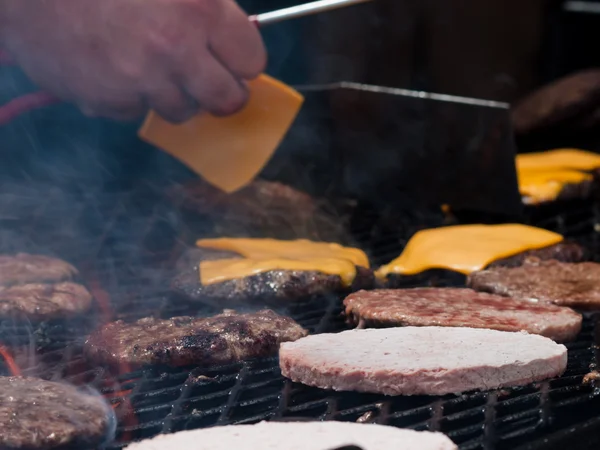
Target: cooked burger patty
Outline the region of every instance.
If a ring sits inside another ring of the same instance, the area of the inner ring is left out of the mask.
[[[533,258],[526,260],[522,266],[511,268],[498,267],[473,273],[468,279],[469,286],[477,290],[520,299],[554,303],[558,305],[592,309],[600,307],[600,264],[591,262],[575,263],[566,263],[553,260],[543,261]]]
[[[562,78],[538,89],[520,101],[513,107],[512,116],[516,134],[526,134],[559,126],[564,126],[571,129],[583,128],[595,111],[600,97],[600,71],[595,69],[578,72]]]
[[[295,342],[282,344],[280,351],[280,363],[282,374],[293,381],[328,389],[377,393],[389,395],[441,395],[476,390],[484,390],[523,385],[563,374],[567,364],[567,348],[544,337],[523,332],[519,333],[470,328],[428,327],[404,327],[381,329],[352,330],[334,334],[322,334],[305,337]]]
[[[49,283],[70,280],[78,273],[76,269],[66,262],[56,258],[40,255],[35,255],[23,253],[13,255],[0,255],[0,285],[4,286],[8,286],[16,284],[35,283]]]
[[[313,271],[274,270],[238,279],[228,280],[218,283],[203,285],[200,280],[199,264],[201,260],[205,260],[240,257],[237,253],[200,249],[194,249],[183,256],[183,261],[177,265],[181,268],[185,264],[193,263],[192,268],[183,269],[171,282],[171,289],[178,295],[190,300],[229,306],[251,302],[276,305],[313,296],[360,289],[368,289],[374,285],[374,275],[372,270],[357,266],[357,270],[353,285],[349,288],[343,284],[341,277]]]
[[[282,183],[258,179],[234,193],[226,193],[202,180],[197,180],[172,190],[170,195],[186,212],[203,217],[212,222],[213,231],[218,235],[243,236],[268,236],[273,238],[288,239],[307,238],[343,242],[349,238],[342,219],[329,209],[327,205],[307,194]],[[208,221],[204,219],[203,226]]]
[[[253,425],[233,425],[179,432],[174,434],[160,435],[154,438],[131,444],[127,449],[134,450],[192,449],[197,450],[228,450],[232,449],[243,450],[330,450],[352,445],[358,446],[361,450],[456,450],[457,446],[446,436],[438,432],[417,431],[381,425],[340,422],[263,422]]]
[[[535,257],[544,260],[550,260],[552,259],[564,262],[580,262],[585,260],[587,256],[584,248],[575,242],[569,241],[563,241],[563,242],[539,249],[526,251],[519,254],[498,260],[490,264],[488,268],[501,266],[504,267],[516,267],[522,265],[526,258]]]
[[[422,326],[468,327],[493,329],[503,331],[525,331],[547,337],[559,342],[564,342],[574,339],[581,329],[582,316],[570,309],[547,304],[540,304],[479,292],[464,288],[416,288],[408,289],[361,291],[351,294],[344,300],[345,312],[351,323],[369,327]]]
[[[165,320],[150,318],[144,318],[132,323],[126,323],[120,320],[106,325],[91,335],[85,343],[84,350],[87,357],[94,361],[115,366],[125,363],[135,366],[155,364],[162,364],[174,366],[224,364],[253,358],[270,356],[277,353],[280,343],[295,340],[306,335],[307,331],[290,318],[279,315],[270,310],[263,310],[255,313],[241,314],[229,310],[218,315],[206,318],[184,317],[177,317]]]
[[[584,261],[587,257],[587,253],[585,249],[577,243],[570,241],[563,241],[563,242],[539,249],[530,250],[508,257],[496,260],[489,265],[488,268],[497,267],[516,267],[521,265],[528,258],[534,257],[543,260],[548,260],[553,259],[566,262],[579,262]],[[384,287],[393,288],[405,287],[405,281],[413,276],[405,276],[398,274],[389,274]],[[453,274],[464,279],[462,274],[448,270],[437,269],[433,271],[429,271],[444,275]]]
[[[89,310],[92,303],[92,296],[84,286],[71,282],[60,282],[51,284],[33,283],[0,288],[0,318],[17,319],[25,319],[33,321],[43,321],[77,316]]]
[[[102,397],[83,393],[73,386],[29,377],[0,377],[0,448],[10,450],[51,450],[86,448],[95,448],[103,443],[114,431],[114,414]]]

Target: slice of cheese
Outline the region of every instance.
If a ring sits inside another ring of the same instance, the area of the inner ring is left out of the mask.
[[[344,285],[350,287],[356,275],[356,268],[353,262],[345,259],[329,258],[319,258],[321,257],[308,260],[298,260],[278,258],[268,259],[227,259],[207,261],[202,261],[199,266],[200,278],[202,284],[207,285],[245,277],[275,270],[283,270],[314,271],[326,274],[340,276]]]
[[[308,240],[299,240],[289,241],[269,239],[233,238],[200,239],[196,243],[199,247],[237,252],[243,259],[225,259],[210,261],[204,261],[200,263],[200,281],[205,285],[233,279],[237,279],[264,272],[276,270],[314,271],[331,275],[339,275],[345,285],[350,286],[356,275],[356,266],[369,267],[369,262],[365,253],[359,249],[342,246],[336,243],[313,242]]]
[[[547,247],[563,241],[563,236],[546,230],[519,224],[503,224],[501,225],[468,225],[452,226],[425,230],[417,232],[410,240],[400,256],[377,271],[377,276],[383,279],[390,274],[413,275],[431,269],[447,269],[467,275],[477,270],[481,270],[494,261],[521,253],[525,251]]]
[[[600,154],[577,149],[557,149],[548,151],[524,154],[520,154],[516,156],[516,164],[517,170],[534,169],[541,170],[539,169],[549,170],[568,169],[584,171],[591,171],[600,167]]]
[[[303,96],[290,87],[266,75],[262,75],[249,83],[249,99],[247,105],[239,113],[226,117],[217,117],[207,114],[201,114],[182,124],[172,124],[164,120],[154,112],[150,112],[139,131],[140,138],[160,148],[175,157],[210,183],[226,192],[233,192],[245,186],[263,169],[283,139],[299,112],[303,102]]]
[[[567,185],[572,184],[578,184],[593,179],[591,173],[568,169],[522,169],[517,171],[520,194],[525,198],[524,201],[529,204],[535,204],[555,200]]]
[[[342,246],[336,243],[316,242],[303,239],[297,240],[279,240],[267,238],[216,238],[214,239],[202,239],[195,242],[198,247],[236,252],[246,258],[261,259],[272,259],[279,258],[292,260],[307,261],[317,258],[331,258],[351,261],[355,265],[369,268],[369,260],[365,253],[360,249]]]

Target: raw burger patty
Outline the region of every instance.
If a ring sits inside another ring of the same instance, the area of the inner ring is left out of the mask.
[[[35,255],[21,253],[14,255],[0,255],[0,285],[7,286],[16,284],[35,283],[49,283],[70,280],[78,273],[76,269],[66,262],[56,258],[40,255]]]
[[[528,259],[522,266],[513,268],[504,268],[500,267],[472,273],[468,279],[468,283],[473,289],[521,299],[555,303],[559,305],[591,309],[600,307],[600,264],[591,262],[577,263],[566,263],[555,261],[542,261],[535,259]]]
[[[445,435],[435,432],[421,432],[381,425],[328,421],[330,422],[263,422],[253,425],[233,425],[179,432],[174,434],[160,435],[154,438],[131,444],[126,449],[133,450],[154,450],[175,449],[198,450],[257,450],[329,450],[349,445],[355,445],[364,450],[454,450],[458,447]]]
[[[77,316],[89,310],[92,303],[92,296],[84,286],[71,282],[62,282],[53,284],[33,283],[8,287],[0,287],[0,319],[25,319],[33,321],[43,321]]]
[[[311,296],[328,294],[338,292],[348,292],[350,289],[343,284],[340,276],[311,271],[276,270],[265,272],[239,279],[231,280],[204,286],[200,281],[199,270],[199,263],[203,260],[225,259],[239,257],[236,253],[204,249],[190,249],[182,258],[178,265],[181,271],[171,282],[171,290],[183,298],[190,300],[229,306],[251,302],[258,302],[262,304],[279,304],[301,299]],[[357,273],[351,290],[373,287],[374,279],[372,270],[357,266]],[[183,269],[183,264],[189,264],[187,268]]]
[[[0,445],[1,449],[50,450],[85,448],[97,448],[114,433],[114,418],[112,410],[100,396],[87,394],[79,391],[74,386],[28,377],[0,377]]]
[[[522,332],[517,333],[483,329],[442,327],[405,327],[399,328],[352,330],[334,334],[324,334],[309,336],[292,343],[282,344],[280,351],[280,363],[282,374],[293,381],[328,389],[377,393],[389,395],[439,395],[522,385],[560,375],[565,371],[567,362],[567,348],[547,338]]]
[[[87,357],[94,361],[111,365],[130,364],[136,366],[154,364],[164,364],[174,366],[224,364],[252,358],[271,356],[277,353],[280,343],[295,340],[306,335],[307,331],[290,318],[279,315],[270,310],[263,310],[255,313],[241,314],[231,311],[207,318],[177,317],[165,320],[150,318],[144,318],[132,323],[127,323],[120,320],[106,325],[91,335],[84,344],[84,351]]]
[[[361,327],[432,326],[485,328],[503,331],[525,331],[547,337],[560,342],[568,341],[574,339],[581,329],[582,316],[570,309],[547,304],[540,304],[479,292],[464,288],[417,288],[413,289],[387,289],[355,292],[344,299],[345,312],[350,322]]]

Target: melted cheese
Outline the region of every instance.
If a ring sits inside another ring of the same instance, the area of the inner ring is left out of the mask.
[[[303,98],[296,90],[264,74],[256,79],[248,83],[249,93],[248,103],[239,113],[226,117],[217,117],[207,114],[201,114],[181,124],[172,124],[164,120],[154,112],[150,112],[139,131],[140,138],[160,148],[175,157],[210,183],[226,192],[233,192],[245,186],[261,171],[283,139],[302,106]]]
[[[202,261],[199,267],[201,284],[207,285],[258,274],[269,271],[278,270],[316,271],[321,273],[340,276],[344,285],[349,286],[351,285],[356,275],[356,266],[349,260],[330,258],[311,258],[309,261],[278,258],[273,259],[228,259],[208,261]]]
[[[384,278],[391,273],[409,275],[413,275],[431,269],[447,269],[467,275],[477,270],[481,270],[494,261],[526,251],[545,247],[558,243],[564,239],[561,235],[546,230],[519,224],[505,224],[501,225],[468,225],[444,227],[420,231],[411,238],[401,255],[397,258],[377,271],[377,277]]]
[[[517,171],[520,194],[525,197],[526,203],[535,204],[555,200],[567,184],[579,184],[585,181],[592,179],[592,175],[588,173],[575,170],[565,169],[550,169],[546,170],[530,169],[522,169]]]
[[[218,238],[214,239],[201,239],[195,243],[199,247],[231,251],[238,253],[246,258],[261,259],[274,259],[279,258],[304,261],[309,261],[316,258],[328,258],[348,260],[359,266],[369,267],[369,262],[365,253],[360,249],[342,246],[336,243],[316,242],[302,239],[298,240],[286,240],[242,238]]]
[[[593,178],[589,172],[600,167],[600,155],[582,150],[576,149],[557,149],[543,152],[517,155],[516,160],[517,173],[519,182],[519,190],[524,199],[525,203],[534,204],[555,200],[567,184],[578,184]]]
[[[583,171],[590,171],[600,167],[600,155],[595,153],[577,149],[555,149],[555,150],[517,155],[516,160],[517,170],[529,170],[533,169],[542,170],[554,170],[567,169]]]
[[[210,284],[233,279],[237,279],[263,272],[274,270],[284,270],[315,271],[332,275],[338,275],[347,286],[351,285],[356,275],[356,266],[369,267],[369,262],[365,253],[360,249],[345,247],[335,243],[314,242],[306,240],[287,241],[270,239],[232,238],[219,238],[215,239],[203,239],[196,242],[198,247],[230,251],[240,254],[244,259],[226,259],[211,261],[203,261],[200,265],[200,276],[202,284]]]

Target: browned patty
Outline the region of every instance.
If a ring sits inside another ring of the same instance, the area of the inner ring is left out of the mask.
[[[582,319],[581,315],[568,308],[547,304],[541,304],[484,293],[464,288],[416,288],[412,289],[387,289],[355,292],[344,299],[345,313],[350,323],[363,327],[431,326],[483,328],[515,332],[523,330],[562,342],[573,340],[580,331]]]
[[[84,350],[86,357],[96,362],[117,366],[124,364],[138,366],[155,364],[172,366],[226,364],[246,359],[269,356],[277,354],[280,343],[295,340],[306,335],[307,331],[290,318],[279,315],[270,310],[264,310],[254,313],[241,314],[228,310],[221,314],[207,318],[177,317],[165,320],[150,318],[144,318],[132,323],[120,321],[109,323],[91,335],[85,343]]]
[[[559,305],[590,309],[600,308],[600,264],[591,262],[575,263],[566,263],[553,260],[545,261],[534,258],[529,258],[520,267],[498,267],[473,273],[468,277],[468,285],[474,289],[515,298],[544,302],[551,302]]]
[[[583,262],[587,257],[587,253],[583,247],[576,243],[571,241],[566,240],[559,243],[540,249],[526,251],[513,256],[507,257],[496,261],[490,264],[487,268],[498,267],[516,267],[522,265],[526,258],[534,257],[543,260],[556,260],[564,262]]]
[[[23,319],[34,321],[41,321],[78,316],[91,308],[92,296],[84,286],[71,282],[61,282],[52,284],[34,283],[4,287],[0,287],[0,318]]]
[[[207,285],[203,285],[200,281],[199,263],[203,260],[209,260],[241,257],[236,253],[204,249],[191,249],[188,253],[184,254],[177,267],[182,271],[171,281],[171,290],[185,299],[224,306],[234,306],[238,304],[255,303],[276,305],[306,298],[312,296],[344,292],[351,290],[372,288],[374,281],[374,275],[372,270],[357,266],[357,273],[353,284],[351,288],[346,287],[339,276],[310,271],[274,270],[238,279]]]
[[[172,189],[170,196],[186,212],[202,217],[211,222],[213,232],[218,235],[241,236],[265,236],[281,239],[304,238],[343,242],[349,238],[342,219],[330,209],[324,202],[317,200],[305,193],[281,183],[258,179],[235,193],[226,193],[200,179]]]
[[[21,253],[14,255],[0,255],[0,285],[7,286],[16,284],[37,283],[48,283],[71,280],[78,272],[73,266],[62,260],[48,256]]]
[[[598,196],[600,184],[598,182],[599,172],[596,170],[592,172],[592,179],[586,180],[579,183],[570,183],[563,186],[556,198],[540,202],[536,202],[525,196],[522,197],[524,205],[538,206],[543,204],[547,204],[558,201],[583,200]]]
[[[576,128],[586,124],[588,118],[595,113],[600,97],[600,70],[592,69],[579,72],[562,78],[535,91],[513,106],[512,116],[516,134],[526,134],[543,130],[560,125]]]
[[[70,385],[27,377],[0,377],[0,448],[7,450],[56,450],[96,448],[107,440],[114,431],[114,418],[112,410],[100,396],[83,393]]]
[[[534,257],[543,260],[556,260],[566,262],[581,262],[587,259],[588,255],[585,249],[577,243],[566,240],[564,241],[544,248],[526,251],[515,255],[497,260],[491,263],[487,268],[502,267],[516,267],[521,265],[528,258]],[[385,287],[392,288],[396,288],[404,286],[406,281],[412,277],[408,277],[396,274],[390,274],[387,279]],[[450,274],[455,273],[447,270],[434,270],[441,275]],[[457,272],[456,276],[461,276]]]

